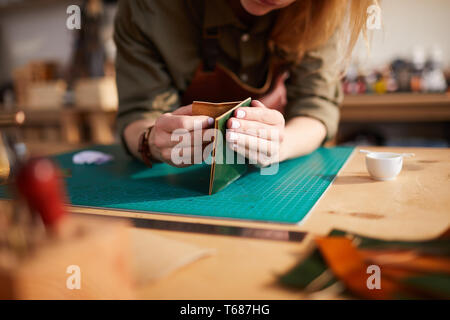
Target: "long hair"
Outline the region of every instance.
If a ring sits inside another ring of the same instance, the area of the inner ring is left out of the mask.
[[[343,46],[343,50],[342,55],[343,59],[348,58],[361,32],[367,42],[367,32],[366,28],[367,10],[370,5],[374,4],[378,5],[377,0],[298,0],[279,11],[271,36],[269,43],[270,47],[283,53],[284,59],[294,63],[300,61],[306,51],[316,49],[326,42],[334,33],[339,31]]]

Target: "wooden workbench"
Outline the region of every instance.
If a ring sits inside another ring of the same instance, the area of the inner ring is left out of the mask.
[[[414,152],[416,157],[405,162],[404,169],[395,181],[379,182],[371,180],[366,172],[363,155],[356,153],[343,169],[331,187],[320,201],[312,213],[298,229],[318,234],[326,234],[332,227],[356,232],[375,237],[410,239],[424,239],[435,236],[446,229],[450,223],[450,149],[394,149],[397,151]],[[294,243],[259,240],[248,240],[220,236],[198,235],[158,231],[166,236],[218,250],[216,255],[199,261],[177,272],[166,279],[141,289],[140,297],[147,298],[186,299],[192,298],[213,299],[280,299],[299,298],[303,296],[298,292],[287,290],[275,284],[277,274],[284,272],[296,263],[305,251],[305,246]],[[388,150],[385,148],[376,148],[380,150]]]
[[[437,235],[449,227],[450,223],[450,149],[395,148],[395,151],[415,152],[416,158],[406,159],[403,170],[395,181],[380,182],[371,180],[366,172],[363,155],[356,152],[339,174],[336,180],[304,222],[298,226],[288,228],[306,231],[312,234],[325,234],[334,228],[351,231],[374,237],[404,239],[427,239]],[[303,297],[302,293],[286,289],[276,284],[277,275],[281,274],[298,262],[311,243],[307,240],[302,243],[236,238],[224,236],[148,230],[155,233],[202,247],[215,249],[215,254],[195,262],[154,283],[138,288],[138,297],[149,299],[297,299]],[[103,210],[86,210],[85,213],[121,215],[120,213]],[[183,218],[191,221],[213,223],[211,220],[189,218]],[[381,151],[394,150],[390,148],[370,148]],[[268,228],[267,224],[252,225]],[[70,208],[75,212],[80,212],[80,208]],[[240,221],[228,224],[241,224]],[[273,226],[277,228],[287,228],[280,226]]]

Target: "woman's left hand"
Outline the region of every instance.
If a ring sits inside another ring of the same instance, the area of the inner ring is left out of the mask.
[[[231,149],[249,159],[251,164],[255,164],[261,167],[265,167],[280,161],[280,149],[284,134],[285,121],[283,115],[277,110],[267,108],[264,104],[257,100],[252,100],[252,107],[241,107],[234,111],[234,115],[227,122],[227,130],[226,139],[228,144]]]

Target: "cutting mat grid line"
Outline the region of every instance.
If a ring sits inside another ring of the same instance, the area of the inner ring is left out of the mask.
[[[291,185],[295,183],[297,188],[300,185],[308,185],[310,184],[313,177],[309,177],[308,181],[304,181],[306,177],[308,177],[305,173],[305,169],[301,170],[300,169],[296,176],[289,180],[293,181],[292,182],[286,186],[287,192],[288,194],[284,195],[285,200],[295,189],[293,188],[288,189]],[[282,211],[288,206],[290,202],[295,201],[297,202],[295,203],[301,203],[305,197],[305,193],[301,193],[299,198],[291,197],[290,196],[288,200],[286,200],[283,206],[279,208],[280,212],[284,212]],[[311,169],[311,171],[314,171],[318,169],[319,163],[316,163]],[[310,190],[311,193],[313,196],[315,187],[313,185]],[[298,180],[296,180],[300,177],[302,177]],[[282,218],[285,218],[284,214]]]
[[[209,165],[197,165],[186,168],[175,168],[165,164],[155,164],[152,169],[147,168],[141,163],[128,157],[119,145],[97,146],[89,149],[109,153],[114,156],[114,161],[101,166],[89,165],[73,165],[72,160],[73,153],[62,154],[53,158],[63,168],[71,172],[71,176],[65,179],[71,203],[76,206],[181,215],[285,223],[297,223],[305,217],[331,183],[354,149],[347,147],[321,148],[309,155],[280,163],[277,175],[261,175],[259,169],[251,168],[248,173],[223,190],[211,196],[207,195],[209,179]],[[0,189],[0,198],[7,198],[7,192],[3,185]]]

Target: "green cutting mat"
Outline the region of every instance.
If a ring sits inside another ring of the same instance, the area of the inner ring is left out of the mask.
[[[66,181],[71,203],[77,206],[120,209],[131,211],[150,212],[220,218],[228,218],[283,223],[298,223],[304,218],[332,182],[335,176],[351,154],[354,149],[346,147],[322,148],[307,156],[281,163],[277,175],[260,175],[259,169],[253,167],[242,177],[223,190],[211,196],[207,195],[209,183],[209,165],[197,165],[186,168],[175,168],[165,164],[155,164],[151,170],[139,162],[128,157],[118,144],[113,146],[97,146],[90,149],[113,154],[115,158],[113,162],[102,165],[73,165],[72,160],[73,153],[59,155],[54,158],[62,168],[67,169],[71,175]],[[4,185],[0,190],[0,198],[8,197]]]

